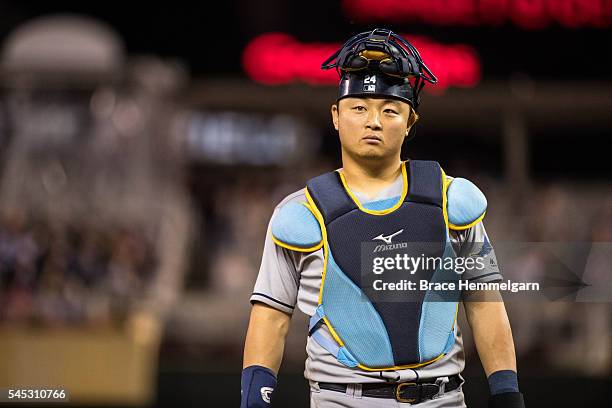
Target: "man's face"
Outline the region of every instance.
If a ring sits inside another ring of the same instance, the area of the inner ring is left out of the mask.
[[[365,158],[372,159],[392,157],[399,154],[403,141],[407,134],[411,108],[409,104],[395,99],[346,97],[340,100],[338,105],[332,105],[332,116],[334,127],[338,130],[343,151],[357,158]]]

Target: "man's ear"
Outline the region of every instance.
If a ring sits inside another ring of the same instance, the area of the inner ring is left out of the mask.
[[[339,109],[337,104],[332,104],[331,109],[332,119],[335,130],[339,131],[338,130],[338,119]]]
[[[409,131],[412,126],[418,121],[419,117],[419,116],[414,109],[410,108],[410,111],[407,124],[407,131]]]

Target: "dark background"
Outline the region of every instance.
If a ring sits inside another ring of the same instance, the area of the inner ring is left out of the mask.
[[[31,18],[52,13],[84,13],[107,23],[120,32],[130,53],[150,53],[162,56],[177,57],[187,62],[194,76],[220,77],[243,76],[240,60],[243,47],[256,35],[275,31],[289,33],[302,42],[339,42],[355,34],[375,26],[376,22],[355,22],[345,15],[340,2],[319,0],[304,2],[293,2],[278,0],[249,1],[239,0],[222,2],[193,4],[189,2],[166,4],[142,4],[57,1],[52,3],[3,1],[1,6],[0,35],[4,36],[17,25]],[[422,23],[381,23],[377,24],[403,33],[425,35],[444,43],[466,43],[475,47],[482,58],[484,79],[505,79],[518,72],[536,79],[551,80],[605,80],[610,78],[612,63],[608,50],[612,34],[610,29],[586,27],[571,29],[552,22],[543,29],[523,29],[508,21],[500,26],[491,27],[486,25],[465,27],[427,25]]]

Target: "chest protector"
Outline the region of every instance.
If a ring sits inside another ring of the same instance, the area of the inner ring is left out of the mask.
[[[447,291],[442,295],[434,290],[401,291],[392,301],[372,295],[367,282],[362,285],[362,265],[370,266],[364,259],[364,253],[372,257],[372,250],[363,251],[380,243],[385,251],[389,248],[386,244],[417,243],[383,255],[401,253],[418,258],[425,242],[425,251],[429,257],[439,257],[445,261],[455,257],[447,229],[466,230],[481,221],[486,211],[486,198],[474,184],[465,179],[456,178],[449,182],[437,162],[412,160],[401,165],[403,188],[400,197],[368,203],[363,205],[355,198],[339,170],[324,174],[308,181],[305,193],[308,203],[290,202],[282,206],[272,222],[272,238],[277,245],[292,251],[309,252],[323,250],[324,262],[317,309],[310,320],[309,336],[346,366],[375,371],[414,368],[430,364],[449,352],[455,342],[456,318],[460,291]],[[460,276],[451,269],[435,265],[431,269],[421,268],[418,280],[425,279],[430,283],[457,282]]]
[[[452,248],[449,244],[444,172],[436,162],[422,161],[409,161],[408,166],[402,163],[403,191],[395,205],[382,209],[392,203],[378,202],[378,208],[364,208],[351,193],[341,173],[336,171],[311,179],[307,184],[307,199],[321,227],[324,253],[324,268],[317,309],[310,323],[310,335],[345,365],[370,370],[393,370],[426,365],[443,356],[453,346],[457,306],[457,301],[434,299],[426,290],[407,291],[402,301],[373,301],[360,286],[361,277],[362,243],[371,242],[377,236],[388,236],[399,231],[394,242],[427,243],[427,256],[441,258],[452,256]],[[457,274],[443,270],[422,270],[419,276],[431,282],[438,280],[458,280]],[[333,337],[320,329],[324,323]],[[409,251],[408,256],[420,255]]]

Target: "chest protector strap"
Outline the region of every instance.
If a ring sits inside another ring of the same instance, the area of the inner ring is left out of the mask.
[[[427,243],[427,256],[445,258],[454,256],[448,237],[448,221],[446,213],[446,186],[444,173],[437,162],[413,160],[402,164],[403,189],[400,197],[390,200],[383,200],[362,205],[351,192],[342,174],[338,171],[327,173],[308,181],[306,192],[309,205],[321,227],[324,255],[324,265],[317,309],[311,319],[309,333],[313,339],[345,365],[366,370],[392,370],[422,366],[433,362],[448,352],[454,343],[458,293],[452,301],[440,301],[439,296],[427,291],[406,291],[401,301],[373,301],[361,288],[362,243],[381,243],[377,239],[392,242]],[[453,271],[433,269],[422,271],[429,282],[459,280]]]

